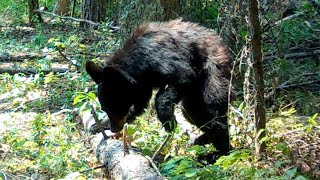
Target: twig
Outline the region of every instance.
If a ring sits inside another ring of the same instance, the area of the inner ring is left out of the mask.
[[[282,19],[277,21],[273,24],[269,24],[265,25],[262,29],[264,30],[261,32],[266,32],[271,29],[282,23],[282,22],[290,20],[298,17],[302,15],[304,15],[304,13],[300,12],[299,13],[288,16]]]
[[[104,168],[106,166],[104,165],[100,165],[96,166],[92,168],[85,170],[84,170],[79,173],[86,173],[86,172],[98,169]]]
[[[101,133],[102,133],[105,140],[108,139],[108,136],[105,134],[104,129],[103,129],[99,119],[98,118],[98,117],[92,104],[90,104],[91,110],[91,112],[95,121],[98,126]]]
[[[68,16],[61,16],[54,13],[49,12],[40,10],[35,10],[35,12],[39,12],[39,13],[51,15],[51,16],[61,18],[59,19],[63,19],[72,20],[78,22],[83,22],[96,26],[101,26],[103,25],[89,20],[81,19]]]
[[[160,172],[157,167],[153,161],[149,156],[145,156],[145,157],[149,162],[153,168],[160,177],[162,177],[161,173]]]
[[[124,156],[125,156],[130,153],[129,152],[127,141],[126,139],[127,135],[128,124],[126,123],[125,122],[123,129],[123,139],[122,137],[123,143],[123,148]]]
[[[60,48],[58,48],[58,51],[61,56],[67,61],[71,61],[61,52]]]
[[[75,66],[77,70],[80,70],[80,67],[75,63],[71,60],[68,59],[65,54],[64,55],[59,47],[58,50],[58,51],[61,56],[67,61],[69,62],[69,69],[71,66]]]
[[[162,150],[168,141],[173,135],[173,133],[169,133],[164,141],[153,155],[152,158],[153,161],[157,155],[158,157],[158,155]]]

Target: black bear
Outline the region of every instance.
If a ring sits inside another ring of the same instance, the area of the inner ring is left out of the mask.
[[[156,22],[143,24],[138,27],[131,36],[124,44],[122,48],[115,52],[111,59],[106,61],[104,67],[100,67],[91,61],[86,62],[86,70],[88,73],[98,85],[98,97],[101,104],[102,110],[108,114],[111,125],[111,131],[116,132],[121,131],[125,122],[132,122],[136,116],[141,114],[146,107],[151,97],[153,89],[158,89],[155,99],[155,105],[158,118],[163,125],[166,131],[170,132],[174,130],[176,123],[174,112],[174,106],[180,102],[183,108],[183,113],[187,120],[202,130],[204,134],[194,141],[198,144],[212,143],[218,149],[221,154],[226,154],[229,150],[229,139],[227,118],[228,98],[228,93],[230,77],[230,63],[228,50],[218,35],[211,31],[195,23],[187,22],[179,19],[160,23]]]

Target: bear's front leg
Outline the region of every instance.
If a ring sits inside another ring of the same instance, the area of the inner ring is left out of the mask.
[[[133,105],[130,107],[127,118],[127,122],[129,123],[133,122],[136,118],[137,116],[141,115],[144,111],[144,110],[148,105],[150,99],[152,95],[152,89],[150,88],[143,88],[145,89],[141,89],[137,90],[138,94],[135,95],[135,99]]]
[[[177,123],[174,114],[174,107],[181,99],[175,87],[170,86],[165,88],[160,89],[156,96],[155,101],[155,105],[158,117],[167,132],[172,132],[176,127]]]

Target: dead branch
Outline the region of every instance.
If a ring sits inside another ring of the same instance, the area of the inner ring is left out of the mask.
[[[301,87],[314,84],[320,84],[320,80],[313,80],[315,81],[311,81],[303,83],[294,84],[284,85],[280,85],[280,86],[275,89],[278,90],[288,89]]]
[[[42,72],[46,74],[49,74],[50,72],[59,73],[64,73],[70,70],[66,68],[54,68],[41,70],[37,70],[32,68],[22,68],[18,67],[16,68],[0,68],[0,74],[5,73],[9,73],[7,74],[13,75],[18,73],[29,74],[36,74],[40,72]]]
[[[301,52],[297,53],[285,54],[283,58],[286,59],[296,59],[301,58],[312,57],[314,56],[318,58],[319,60],[320,54],[320,49],[315,50],[310,52]],[[274,55],[271,55],[264,57],[264,62],[279,58],[279,56]]]
[[[38,13],[46,14],[51,16],[60,18],[61,19],[65,19],[74,21],[79,22],[84,22],[94,26],[101,26],[103,25],[89,20],[81,19],[68,16],[61,16],[54,13],[40,10],[36,10],[35,12],[40,12]]]
[[[174,136],[173,135],[171,132],[170,135],[169,133],[163,142],[157,150],[152,157],[152,160],[154,160],[163,149],[164,147],[167,143],[170,138]]]
[[[91,112],[93,116],[93,118],[95,121],[95,122],[98,126],[100,131],[103,135],[104,139],[108,139],[108,137],[104,131],[104,129],[101,124],[99,119],[98,118],[98,117],[94,108],[93,105],[90,105],[91,109]]]
[[[269,23],[265,25],[262,29],[262,32],[266,32],[284,22],[298,17],[304,15],[304,13],[300,12],[299,13],[288,16],[282,19],[277,21],[273,24],[269,24]]]
[[[23,61],[27,59],[36,59],[40,58],[39,59],[47,57],[46,56],[46,54],[22,54],[16,55],[4,54],[0,54],[0,61]]]
[[[7,54],[0,54],[0,61],[20,62],[22,61],[36,59],[41,59],[51,55],[55,56],[57,54],[53,53],[38,53],[40,54],[32,53],[28,54],[22,53],[17,54],[19,55]],[[96,53],[98,54],[85,52],[74,53],[70,53],[62,54],[59,52],[61,56],[63,56],[65,60],[68,60],[69,62],[68,58],[65,57],[68,56],[74,56],[79,54],[81,55],[88,56],[92,56],[97,58],[100,57],[108,57],[113,53]],[[53,57],[52,61],[62,61],[60,58],[54,57]]]
[[[129,148],[127,140],[127,135],[128,125],[129,124],[125,123],[123,129],[123,137],[122,135],[123,146],[123,148],[124,146],[123,151],[125,157],[128,153],[129,155]]]

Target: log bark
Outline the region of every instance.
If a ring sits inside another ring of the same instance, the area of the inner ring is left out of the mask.
[[[149,158],[143,156],[140,152],[129,147],[129,154],[124,155],[123,148],[123,141],[109,139],[105,140],[101,132],[96,135],[92,135],[91,144],[96,154],[98,161],[105,166],[109,179],[123,180],[121,179],[144,180],[151,180],[164,179],[159,173],[153,166]],[[90,111],[79,112],[85,130],[89,130],[95,123],[94,119]],[[105,131],[107,135],[109,131]]]

